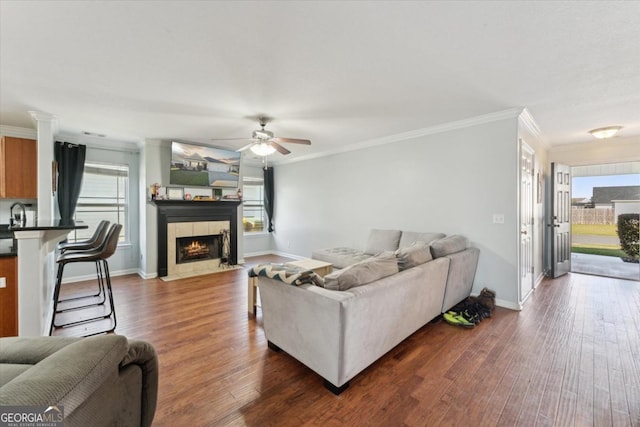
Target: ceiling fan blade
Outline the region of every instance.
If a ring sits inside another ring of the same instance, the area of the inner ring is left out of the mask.
[[[244,138],[211,138],[212,141],[233,141],[244,140],[249,141],[253,139],[249,138],[246,138],[246,137]]]
[[[300,144],[311,145],[311,141],[303,139],[288,138],[276,137],[271,140],[280,143],[295,143]]]
[[[285,155],[290,154],[290,151],[276,142],[272,140],[270,143],[270,145],[282,154]]]
[[[253,144],[254,146],[254,142],[252,142],[242,147],[235,151],[237,152],[241,152],[245,150],[250,148]]]

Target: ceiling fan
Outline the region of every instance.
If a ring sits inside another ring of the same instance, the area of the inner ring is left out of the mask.
[[[247,149],[251,149],[251,151],[257,155],[265,157],[276,152],[277,151],[284,155],[292,153],[288,149],[281,145],[281,143],[293,143],[298,144],[311,145],[311,141],[304,139],[278,137],[274,137],[273,132],[266,130],[265,127],[270,119],[266,117],[260,117],[258,118],[261,129],[253,131],[251,138],[231,138],[235,140],[247,140],[251,142],[235,151],[241,152]]]

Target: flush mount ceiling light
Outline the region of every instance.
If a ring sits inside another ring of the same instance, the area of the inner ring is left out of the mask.
[[[601,139],[610,138],[617,134],[618,132],[622,127],[623,126],[608,126],[610,127],[605,127],[591,130],[588,132],[596,138]]]
[[[254,144],[250,146],[251,151],[257,155],[262,156],[267,156],[273,154],[276,150],[272,145],[266,142],[261,142],[257,143],[254,143]]]

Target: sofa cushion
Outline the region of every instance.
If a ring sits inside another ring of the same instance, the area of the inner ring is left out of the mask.
[[[372,255],[366,254],[363,252],[352,248],[344,247],[337,247],[335,248],[329,248],[317,250],[312,252],[311,258],[317,260],[328,262],[336,269],[341,269],[372,257]]]
[[[32,365],[26,364],[20,364],[0,363],[0,386],[2,386],[9,382],[14,378],[31,368]]]
[[[398,260],[399,270],[402,271],[411,268],[429,261],[433,259],[429,244],[421,241],[418,241],[407,247],[403,247],[397,250],[395,254]]]
[[[468,246],[468,240],[466,237],[459,235],[453,235],[431,242],[431,251],[434,258],[436,258],[456,253],[465,250]]]
[[[418,241],[427,243],[427,244],[435,240],[440,239],[445,237],[445,234],[441,233],[431,232],[419,232],[403,231],[399,243],[399,248],[404,248],[409,246]]]
[[[335,271],[329,274],[324,277],[324,288],[332,290],[343,291],[358,286],[364,285],[385,277],[398,273],[399,270],[396,258],[387,255],[380,257],[373,257],[350,266],[344,269]]]
[[[364,252],[367,254],[375,255],[385,251],[393,251],[397,250],[401,234],[401,230],[390,230],[372,229],[369,236]]]

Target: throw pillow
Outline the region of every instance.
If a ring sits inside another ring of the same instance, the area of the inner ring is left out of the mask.
[[[397,250],[401,234],[401,230],[388,230],[372,229],[369,236],[364,252],[373,255],[386,251],[393,251]]]
[[[399,243],[399,248],[409,247],[413,242],[422,242],[429,243],[434,240],[440,239],[445,237],[445,234],[441,233],[433,232],[417,232],[403,231]]]
[[[445,256],[465,250],[468,246],[468,240],[466,237],[458,235],[452,235],[435,241],[431,243],[431,251],[434,258]]]
[[[344,269],[335,271],[329,274],[324,277],[324,286],[326,289],[342,291],[358,286],[364,285],[394,274],[399,271],[397,261],[395,257],[391,258],[385,257],[382,258],[374,257],[355,264]]]
[[[399,269],[401,271],[408,269],[427,262],[433,259],[429,244],[421,241],[417,241],[410,246],[398,249],[395,254],[398,259]]]

